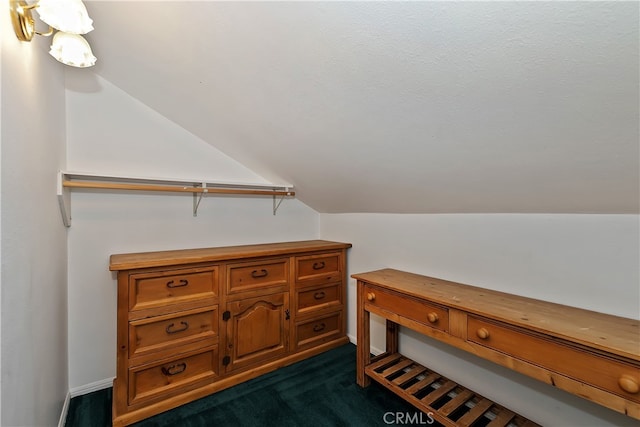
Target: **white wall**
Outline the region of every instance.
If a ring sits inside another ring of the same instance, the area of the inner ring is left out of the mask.
[[[47,39],[37,38],[31,43],[19,42],[12,31],[7,1],[0,8],[0,33],[2,48],[1,73],[1,184],[1,221],[2,363],[1,372],[2,394],[2,426],[41,426],[57,424],[68,389],[67,360],[67,305],[66,282],[67,251],[66,230],[61,224],[55,195],[57,170],[65,166],[64,68],[46,53]]]
[[[275,217],[272,213],[272,198],[224,197],[207,196],[201,201],[197,218],[192,215],[192,196],[180,194],[73,191],[71,203],[72,226],[69,230],[69,379],[72,392],[92,386],[106,386],[115,373],[116,337],[116,276],[108,270],[109,255],[116,253],[313,239],[318,238],[320,215],[295,199],[286,199],[281,205]],[[262,178],[164,118],[108,82],[92,74],[68,73],[67,80],[68,169],[74,171],[123,174],[139,176],[213,179],[236,182],[263,182]],[[202,120],[216,120],[203,115]]]
[[[351,242],[353,246],[349,253],[349,274],[362,272],[388,267],[623,316],[640,318],[639,216],[633,215],[470,215],[320,214],[320,234],[323,239]],[[596,426],[633,424],[629,418],[415,333],[409,331],[402,334],[400,345],[403,353],[474,390],[523,414],[543,425],[554,426]],[[355,340],[355,281],[351,278],[348,288],[348,333]],[[379,317],[372,327],[372,347],[384,349],[384,330]]]
[[[0,32],[0,187],[1,189],[2,177],[2,168],[1,164],[2,154],[1,146],[2,140],[2,119],[1,121],[2,113],[2,71],[2,44],[3,34],[7,34],[5,30],[4,32]],[[2,329],[1,314],[0,316],[0,424],[2,419],[2,356]],[[2,244],[0,243],[0,308],[2,306]],[[2,202],[1,191],[0,194],[0,242],[2,241]]]

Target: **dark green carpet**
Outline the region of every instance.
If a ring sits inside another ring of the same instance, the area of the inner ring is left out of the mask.
[[[157,427],[172,426],[196,427],[227,426],[231,427],[270,426],[284,427],[311,426],[369,426],[412,425],[404,423],[394,414],[399,413],[407,419],[421,420],[423,425],[430,419],[425,415],[420,419],[418,410],[376,383],[364,389],[356,385],[356,347],[351,343],[230,388],[137,423],[136,427]],[[76,397],[71,400],[66,423],[66,427],[87,426],[94,427],[111,426],[111,410],[112,388]]]

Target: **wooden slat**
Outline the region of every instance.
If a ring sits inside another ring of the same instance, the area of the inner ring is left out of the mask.
[[[450,380],[449,380],[440,387],[433,392],[424,397],[421,402],[427,405],[429,405],[434,402],[441,397],[445,395],[455,388],[458,384]]]
[[[431,372],[431,373],[421,380],[415,384],[405,390],[406,394],[411,396],[417,393],[417,392],[433,383],[435,381],[441,378],[441,376],[435,372]]]
[[[393,383],[397,385],[401,385],[405,383],[411,379],[416,377],[426,371],[426,368],[420,365],[416,364],[415,365],[411,370],[393,380]]]
[[[367,370],[375,371],[377,369],[387,364],[392,363],[395,361],[400,359],[404,359],[404,357],[398,353],[394,353],[383,358],[374,363],[371,364],[366,367]]]
[[[413,364],[413,361],[409,359],[405,359],[400,361],[392,366],[391,366],[387,368],[379,374],[383,377],[386,378],[396,373]]]
[[[501,408],[500,412],[497,414],[496,418],[489,423],[486,427],[504,427],[513,419],[516,414],[512,411],[505,408]]]
[[[485,413],[494,403],[488,399],[482,398],[479,402],[458,420],[458,424],[462,427],[467,427],[471,425]]]
[[[381,360],[389,355],[389,353],[383,353],[376,356],[370,356],[370,363],[374,363],[380,360]]]
[[[538,425],[504,408],[466,388],[454,382],[398,353],[393,353],[383,357],[365,367],[366,376],[371,378],[414,405],[423,412],[430,413],[435,420],[447,427],[468,427],[472,425],[491,409],[496,416],[488,425],[492,427],[506,427],[511,420],[517,421],[518,427],[539,427]],[[458,409],[472,399],[478,402],[456,421],[448,417]],[[437,410],[430,405],[450,393],[453,389],[457,394]],[[402,385],[413,378],[417,380],[420,375],[424,377],[405,389]],[[407,368],[411,368],[393,380],[388,380],[387,377]],[[442,385],[437,388],[431,387],[435,381],[441,381]],[[421,395],[421,391],[428,389],[428,393],[420,399],[416,395]],[[376,369],[385,368],[382,372],[376,372]]]
[[[438,410],[438,412],[446,416],[448,416],[462,405],[468,401],[474,394],[471,390],[465,389],[460,392],[460,393]]]

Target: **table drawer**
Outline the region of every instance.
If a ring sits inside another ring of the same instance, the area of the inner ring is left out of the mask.
[[[133,405],[139,402],[155,398],[165,398],[211,382],[218,374],[218,347],[214,346],[203,351],[184,355],[176,358],[151,365],[145,365],[140,367],[129,369],[129,377],[128,404]]]
[[[316,287],[309,289],[301,289],[296,291],[296,305],[297,309],[296,314],[300,315],[315,311],[333,308],[342,305],[342,289],[343,287],[341,283],[337,283],[332,285]]]
[[[342,280],[342,254],[338,252],[336,253],[330,253],[296,257],[296,281],[298,284],[313,283],[328,283]]]
[[[129,357],[135,357],[150,353],[164,351],[189,342],[204,340],[210,344],[212,339],[217,339],[218,333],[218,311],[217,305],[211,308],[187,311],[176,314],[131,321],[129,325]]]
[[[230,294],[252,290],[279,287],[287,287],[289,276],[289,260],[285,258],[283,259],[277,259],[263,260],[255,262],[233,264],[227,265],[227,293]]]
[[[408,296],[404,296],[377,288],[372,288],[365,285],[364,292],[365,304],[379,308],[399,315],[406,318],[446,332],[449,328],[449,314],[447,308],[427,302],[414,299]]]
[[[296,327],[296,348],[300,349],[317,345],[323,342],[332,340],[344,335],[343,326],[343,312],[338,312],[299,323]]]
[[[563,375],[605,390],[634,401],[640,402],[640,395],[637,391],[633,393],[626,391],[621,387],[628,388],[629,382],[640,383],[640,373],[638,368],[618,360],[599,353],[593,353],[578,346],[569,345],[540,336],[535,333],[475,317],[469,315],[467,329],[468,333],[467,340],[532,363]]]
[[[218,271],[217,267],[209,267],[205,269],[191,269],[144,273],[133,274],[129,276],[129,311],[135,311],[149,308],[160,307],[201,299],[210,299],[218,296],[217,277]]]

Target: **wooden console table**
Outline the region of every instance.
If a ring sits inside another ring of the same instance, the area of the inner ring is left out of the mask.
[[[364,387],[373,379],[385,386],[446,426],[468,426],[483,417],[490,419],[490,426],[530,426],[534,423],[401,355],[398,348],[399,325],[406,327],[629,416],[640,420],[640,321],[595,312],[513,295],[391,269],[352,275],[357,281],[357,383]],[[376,357],[370,357],[370,313],[382,316],[387,321],[386,352]]]

